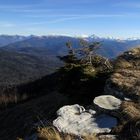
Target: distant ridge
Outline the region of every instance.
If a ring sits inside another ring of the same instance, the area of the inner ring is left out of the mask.
[[[26,81],[27,79],[31,79],[38,78],[41,76],[43,76],[55,71],[55,70],[61,66],[62,66],[62,62],[58,59],[58,56],[62,56],[67,54],[66,42],[71,41],[74,48],[76,48],[81,47],[79,41],[79,37],[72,37],[60,35],[55,35],[39,36],[31,35],[26,37],[17,35],[13,36],[5,35],[1,35],[0,38],[0,67],[2,68],[0,72],[1,72],[0,81],[3,82],[4,77],[8,74],[10,78],[9,81],[17,81]],[[110,58],[115,58],[122,53],[127,50],[136,46],[140,45],[140,40],[120,40],[109,38],[101,38],[94,35],[88,37],[84,37],[87,41],[92,42],[97,41],[101,42],[101,46],[100,47],[97,51],[97,53],[105,57]],[[24,76],[26,78],[20,79],[20,78],[20,74]],[[10,77],[11,74],[15,75],[12,80],[12,76]]]

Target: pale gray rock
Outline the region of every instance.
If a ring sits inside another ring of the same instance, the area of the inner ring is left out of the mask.
[[[93,102],[96,107],[98,107],[98,109],[111,110],[118,110],[119,109],[122,102],[121,100],[111,95],[104,95],[96,97],[95,98],[93,101]]]
[[[83,112],[85,112],[85,108],[84,107],[77,104],[76,104],[72,106],[65,106],[58,110],[57,113],[58,116],[64,116],[68,117],[73,115],[74,114],[79,114]]]
[[[99,138],[101,140],[117,140],[116,136],[117,137],[118,136],[114,135],[100,135]]]
[[[110,132],[112,127],[116,126],[117,124],[117,119],[108,115],[103,114],[95,117],[96,111],[92,110],[88,111],[85,111],[84,107],[77,105],[73,105],[69,106],[65,106],[61,108],[57,111],[58,118],[57,119],[53,121],[53,125],[61,132],[67,133],[70,134],[80,135],[80,136],[89,134]]]

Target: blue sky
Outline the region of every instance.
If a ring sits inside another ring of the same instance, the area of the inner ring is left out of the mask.
[[[102,36],[104,37],[111,36],[119,38],[140,37],[140,0],[0,0],[0,34],[15,34],[28,35],[32,34],[39,35],[58,34],[75,35],[88,35],[95,34],[98,36]]]

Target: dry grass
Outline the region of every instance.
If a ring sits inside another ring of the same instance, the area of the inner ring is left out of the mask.
[[[129,102],[131,101],[126,101],[122,103],[121,108],[121,122],[113,131],[119,135],[119,140],[140,140],[140,105],[139,103]]]
[[[67,103],[67,97],[65,97],[58,93],[49,93],[51,94],[35,99],[31,100],[28,102],[21,104],[18,105],[12,108],[10,108],[2,112],[0,112],[0,140],[16,140],[17,137],[21,137],[23,138],[26,136],[30,135],[30,131],[35,128],[33,128],[35,123],[39,121],[38,119],[38,115],[39,117],[49,119],[48,117],[49,115],[51,119],[53,115],[62,105]]]
[[[61,136],[60,135],[53,127],[48,127],[44,128],[38,128],[38,139],[41,140],[61,140]]]
[[[83,136],[82,137],[74,135],[67,134],[61,133],[55,128],[53,126],[51,127],[38,128],[38,134],[37,132],[38,136],[38,140],[112,140],[112,138],[106,137],[104,134],[104,137],[101,137],[96,134],[92,134]]]
[[[119,135],[120,139],[121,140],[122,137],[123,139],[124,140],[140,140],[140,119],[132,119],[134,120],[129,120],[128,122],[124,124],[121,131]]]
[[[78,136],[67,134],[63,134],[59,132],[53,127],[47,127],[43,128],[38,128],[38,140],[99,140],[95,134],[86,136],[82,136],[84,137],[82,138]]]
[[[137,101],[139,96],[140,97],[140,62],[140,48],[136,48],[127,52],[126,52],[117,58],[114,67],[114,71],[112,75],[108,81],[108,84],[105,89],[107,94],[108,93],[115,94],[119,93],[120,97],[122,92],[125,96]]]
[[[93,135],[84,136],[83,139],[86,140],[101,140],[95,135],[97,134],[93,134]]]
[[[123,102],[121,106],[122,112],[122,113],[126,118],[130,120],[131,119],[140,119],[140,104],[139,103],[129,102],[125,102],[127,101]]]
[[[25,94],[19,96],[17,93],[12,93],[14,94],[5,95],[7,94],[1,94],[0,97],[0,109],[5,109],[9,106],[8,105],[10,106],[11,105],[13,105],[13,106],[20,102],[24,101],[29,97]]]
[[[120,61],[119,59],[116,65],[115,68],[116,69],[122,68],[121,69],[123,68],[128,69],[129,68],[133,68],[133,63],[131,63],[127,61],[124,59],[120,59]]]

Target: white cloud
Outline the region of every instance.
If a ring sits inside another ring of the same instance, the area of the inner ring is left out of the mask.
[[[118,14],[110,14],[106,15],[102,14],[89,14],[87,15],[58,15],[58,18],[53,20],[50,20],[42,22],[38,22],[28,23],[30,25],[39,25],[51,23],[59,23],[67,21],[77,20],[82,19],[86,19],[101,18],[106,18],[119,17],[123,17],[126,15],[120,14],[116,15]],[[54,14],[53,16],[55,16]],[[47,15],[46,16],[47,18]],[[66,17],[63,17],[64,16]]]
[[[78,14],[43,14],[39,15],[35,14],[37,15],[29,14],[28,15],[24,15],[25,17],[34,18],[40,18],[49,17],[62,18],[62,17],[67,19],[76,18],[91,18],[106,17],[120,17],[125,15],[121,14],[82,14],[84,15]]]

